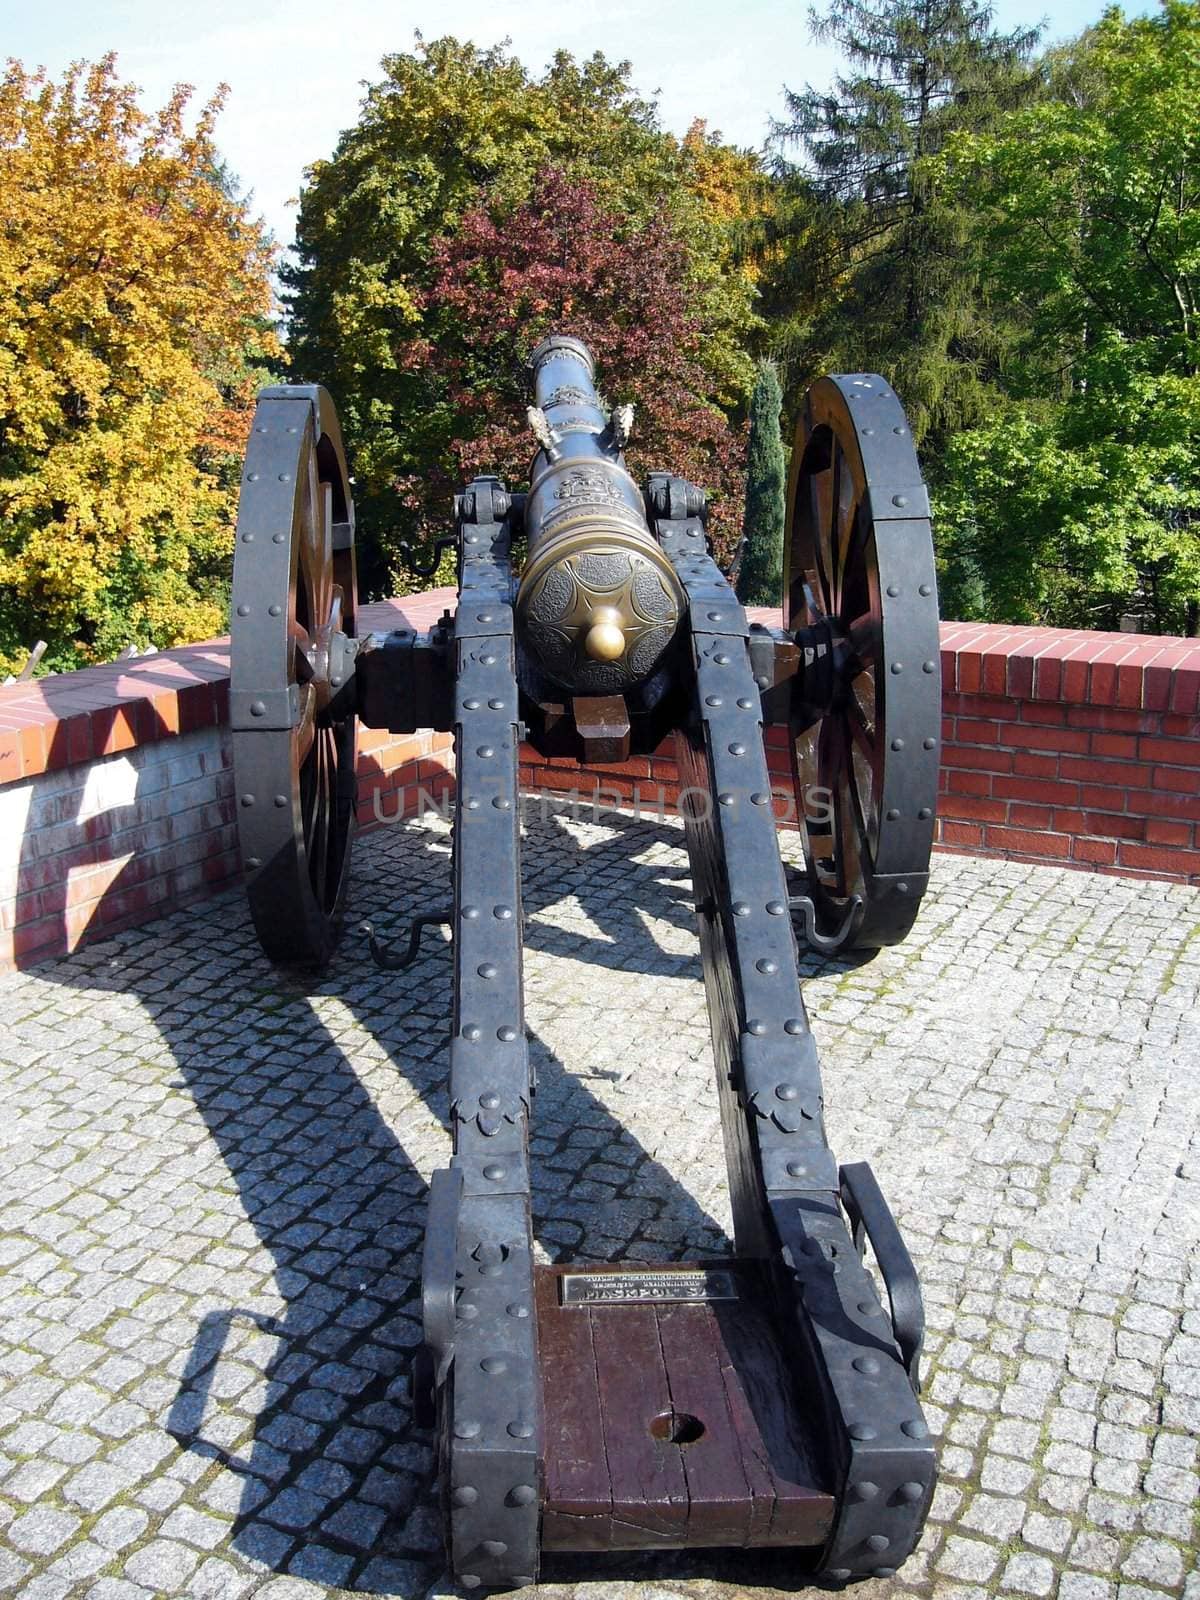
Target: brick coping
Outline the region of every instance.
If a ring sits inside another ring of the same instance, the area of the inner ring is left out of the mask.
[[[228,717],[229,639],[220,638],[140,658],[0,687],[0,786],[221,723]],[[1200,639],[954,622],[941,623],[942,692],[1191,717],[1200,712]],[[360,608],[360,632],[381,632],[396,627],[427,628],[456,600],[453,588],[441,588]],[[750,619],[778,626],[781,614],[772,608],[750,608]]]
[[[0,786],[225,722],[228,715],[229,641],[227,636],[128,661],[116,662],[0,687]],[[382,632],[398,627],[429,628],[447,605],[454,608],[455,590],[444,588],[360,607],[360,632]]]

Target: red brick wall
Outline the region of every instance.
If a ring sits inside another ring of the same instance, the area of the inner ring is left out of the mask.
[[[943,744],[938,836],[943,847],[1200,884],[1200,641],[949,624],[942,630]]]
[[[228,640],[217,640],[140,659],[0,688],[0,971],[73,950],[82,939],[140,922],[232,881],[240,873],[228,735]],[[370,818],[372,787],[401,788],[425,775],[420,764],[438,747],[450,752],[450,738],[431,734],[404,739],[362,730],[364,811]],[[362,625],[368,631],[406,625],[426,629],[439,615],[449,591],[363,608]]]
[[[0,688],[0,969],[71,950],[86,935],[137,922],[235,878],[238,868],[226,718],[228,687],[228,641],[219,640],[126,663]],[[944,748],[938,837],[943,848],[1055,862],[1090,870],[1200,883],[1200,641],[983,626],[943,623]],[[446,735],[395,736],[364,728],[360,740],[360,818],[365,827],[415,809],[419,792],[442,794],[452,782],[452,740]],[[525,787],[670,812],[679,792],[669,742],[657,755],[592,772],[522,749],[520,774]],[[364,630],[429,626],[454,596],[447,589],[363,609]],[[770,761],[783,821],[792,805],[785,738],[777,728],[767,733]]]

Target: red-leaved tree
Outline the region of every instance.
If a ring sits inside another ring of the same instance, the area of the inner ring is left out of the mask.
[[[703,287],[690,279],[687,250],[662,209],[647,221],[630,220],[602,206],[591,186],[545,168],[526,203],[506,210],[483,193],[456,229],[433,245],[432,285],[423,298],[429,338],[404,345],[403,362],[428,376],[431,407],[437,408],[444,442],[433,470],[395,485],[430,535],[443,531],[450,490],[477,472],[495,471],[513,487],[524,483],[535,446],[525,426],[529,353],[548,332],[571,334],[584,340],[596,360],[598,385],[608,405],[632,401],[637,409],[633,437],[626,453],[630,470],[639,481],[648,469],[668,470],[706,487],[713,499],[710,530],[719,553],[731,551],[741,525],[746,435],[708,397],[713,384],[700,359],[704,336]]]

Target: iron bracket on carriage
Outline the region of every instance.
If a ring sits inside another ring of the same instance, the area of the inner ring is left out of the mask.
[[[464,1587],[518,1587],[536,1580],[542,1552],[785,1546],[805,1572],[834,1581],[892,1574],[915,1547],[933,1494],[936,1459],[918,1397],[923,1314],[913,1262],[867,1165],[840,1166],[825,1137],[820,1071],[798,979],[798,943],[823,952],[894,944],[911,930],[927,880],[937,782],[940,700],[937,607],[927,499],[901,404],[879,376],[826,377],[811,388],[797,435],[789,488],[781,629],[753,626],[707,548],[703,490],[664,471],[636,485],[621,454],[633,416],[601,409],[589,351],[575,338],[551,336],[532,353],[534,459],[525,495],[482,476],[455,498],[458,607],[430,632],[358,637],[351,490],[333,403],[320,387],[264,390],[247,451],[234,568],[231,715],[240,838],[251,910],[264,951],[278,963],[320,968],[332,955],[343,916],[354,818],[356,726],[453,730],[456,755],[454,846],[446,907],[417,920],[403,956],[372,942],[383,965],[409,967],[425,923],[449,922],[455,967],[449,1082],[454,1159],[431,1183],[422,1278],[424,1341],[412,1373],[415,1417],[436,1430],[449,1562]],[[528,1135],[535,1099],[523,1017],[518,744],[601,763],[655,748],[674,740],[709,1010],[734,1226],[734,1251],[727,1261],[540,1265],[535,1258]],[[763,731],[785,727],[805,869],[784,866]]]

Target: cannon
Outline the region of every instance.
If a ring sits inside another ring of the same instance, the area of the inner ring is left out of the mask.
[[[233,578],[231,724],[240,844],[251,916],[271,960],[312,969],[329,960],[343,919],[355,812],[355,726],[452,731],[456,757],[452,902],[417,919],[406,954],[371,941],[378,962],[402,971],[428,922],[450,925],[455,976],[449,1059],[453,1160],[431,1179],[421,1281],[423,1339],[411,1372],[416,1422],[434,1429],[449,1562],[463,1587],[517,1587],[535,1582],[542,1552],[786,1546],[802,1571],[836,1583],[893,1573],[915,1547],[934,1491],[936,1458],[918,1396],[924,1310],[911,1258],[868,1165],[838,1163],[825,1136],[819,1063],[797,976],[799,942],[826,954],[895,944],[911,929],[927,881],[939,763],[940,687],[936,589],[927,500],[903,408],[885,380],[869,373],[820,379],[808,392],[794,447],[788,492],[781,629],[751,623],[708,547],[704,491],[665,470],[636,485],[623,461],[631,413],[601,407],[590,352],[575,337],[549,336],[532,352],[534,454],[526,491],[477,476],[454,500],[458,607],[432,630],[357,633],[353,498],[334,406],[320,386],[270,387],[259,397],[244,467]],[[523,1018],[519,744],[600,764],[655,750],[673,738],[710,1019],[734,1228],[734,1253],[724,1262],[535,1264],[528,1137],[535,1096]],[[768,728],[785,729],[804,868],[784,866],[765,745]]]

